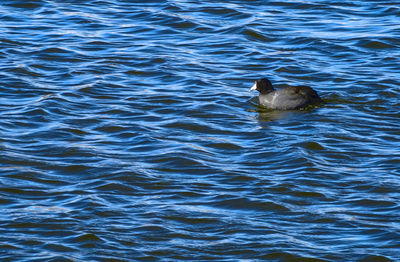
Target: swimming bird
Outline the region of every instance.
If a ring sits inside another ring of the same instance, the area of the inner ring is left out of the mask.
[[[307,86],[292,86],[279,89],[275,90],[271,83],[267,78],[266,78],[256,80],[250,91],[256,90],[260,92],[259,97],[259,103],[263,106],[270,109],[285,110],[291,110],[303,108],[309,105],[320,103],[323,101],[319,96],[316,91],[311,88]]]

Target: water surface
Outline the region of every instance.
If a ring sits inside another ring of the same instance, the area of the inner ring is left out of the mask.
[[[400,6],[392,1],[226,1],[220,4],[213,1],[147,1],[140,3],[119,0],[61,1],[39,0],[31,1],[5,0],[0,3],[0,203],[0,257],[2,261],[162,261],[197,260],[236,261],[240,259],[254,261],[400,261],[400,139],[400,48]],[[266,76],[278,87],[290,85],[310,85],[327,101],[325,105],[307,110],[283,112],[260,110],[254,95],[248,91],[254,80]]]

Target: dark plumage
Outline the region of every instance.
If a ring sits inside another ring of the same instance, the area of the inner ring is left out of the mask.
[[[295,86],[287,87],[275,90],[271,83],[267,78],[256,80],[253,86],[250,91],[256,90],[260,92],[259,99],[259,103],[263,106],[270,109],[285,110],[291,110],[298,109],[314,104],[320,103],[323,101],[319,96],[316,91],[311,88],[307,86]]]

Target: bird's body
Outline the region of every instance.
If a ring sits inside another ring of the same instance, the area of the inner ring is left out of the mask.
[[[250,90],[256,90],[260,92],[259,99],[259,103],[263,106],[270,109],[283,110],[293,110],[303,108],[309,105],[314,104],[321,103],[322,101],[316,91],[311,88],[307,86],[297,86],[287,87],[275,90],[272,86],[271,82],[267,79],[261,79],[256,81],[254,85]]]

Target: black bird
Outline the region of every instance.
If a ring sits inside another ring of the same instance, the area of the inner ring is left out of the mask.
[[[323,101],[319,96],[316,91],[311,88],[307,86],[295,86],[287,87],[276,90],[274,88],[269,80],[265,78],[254,81],[256,83],[251,87],[250,91],[256,90],[260,92],[259,99],[259,103],[263,106],[270,109],[285,110],[290,110],[299,109],[305,107],[309,105],[321,103]]]

